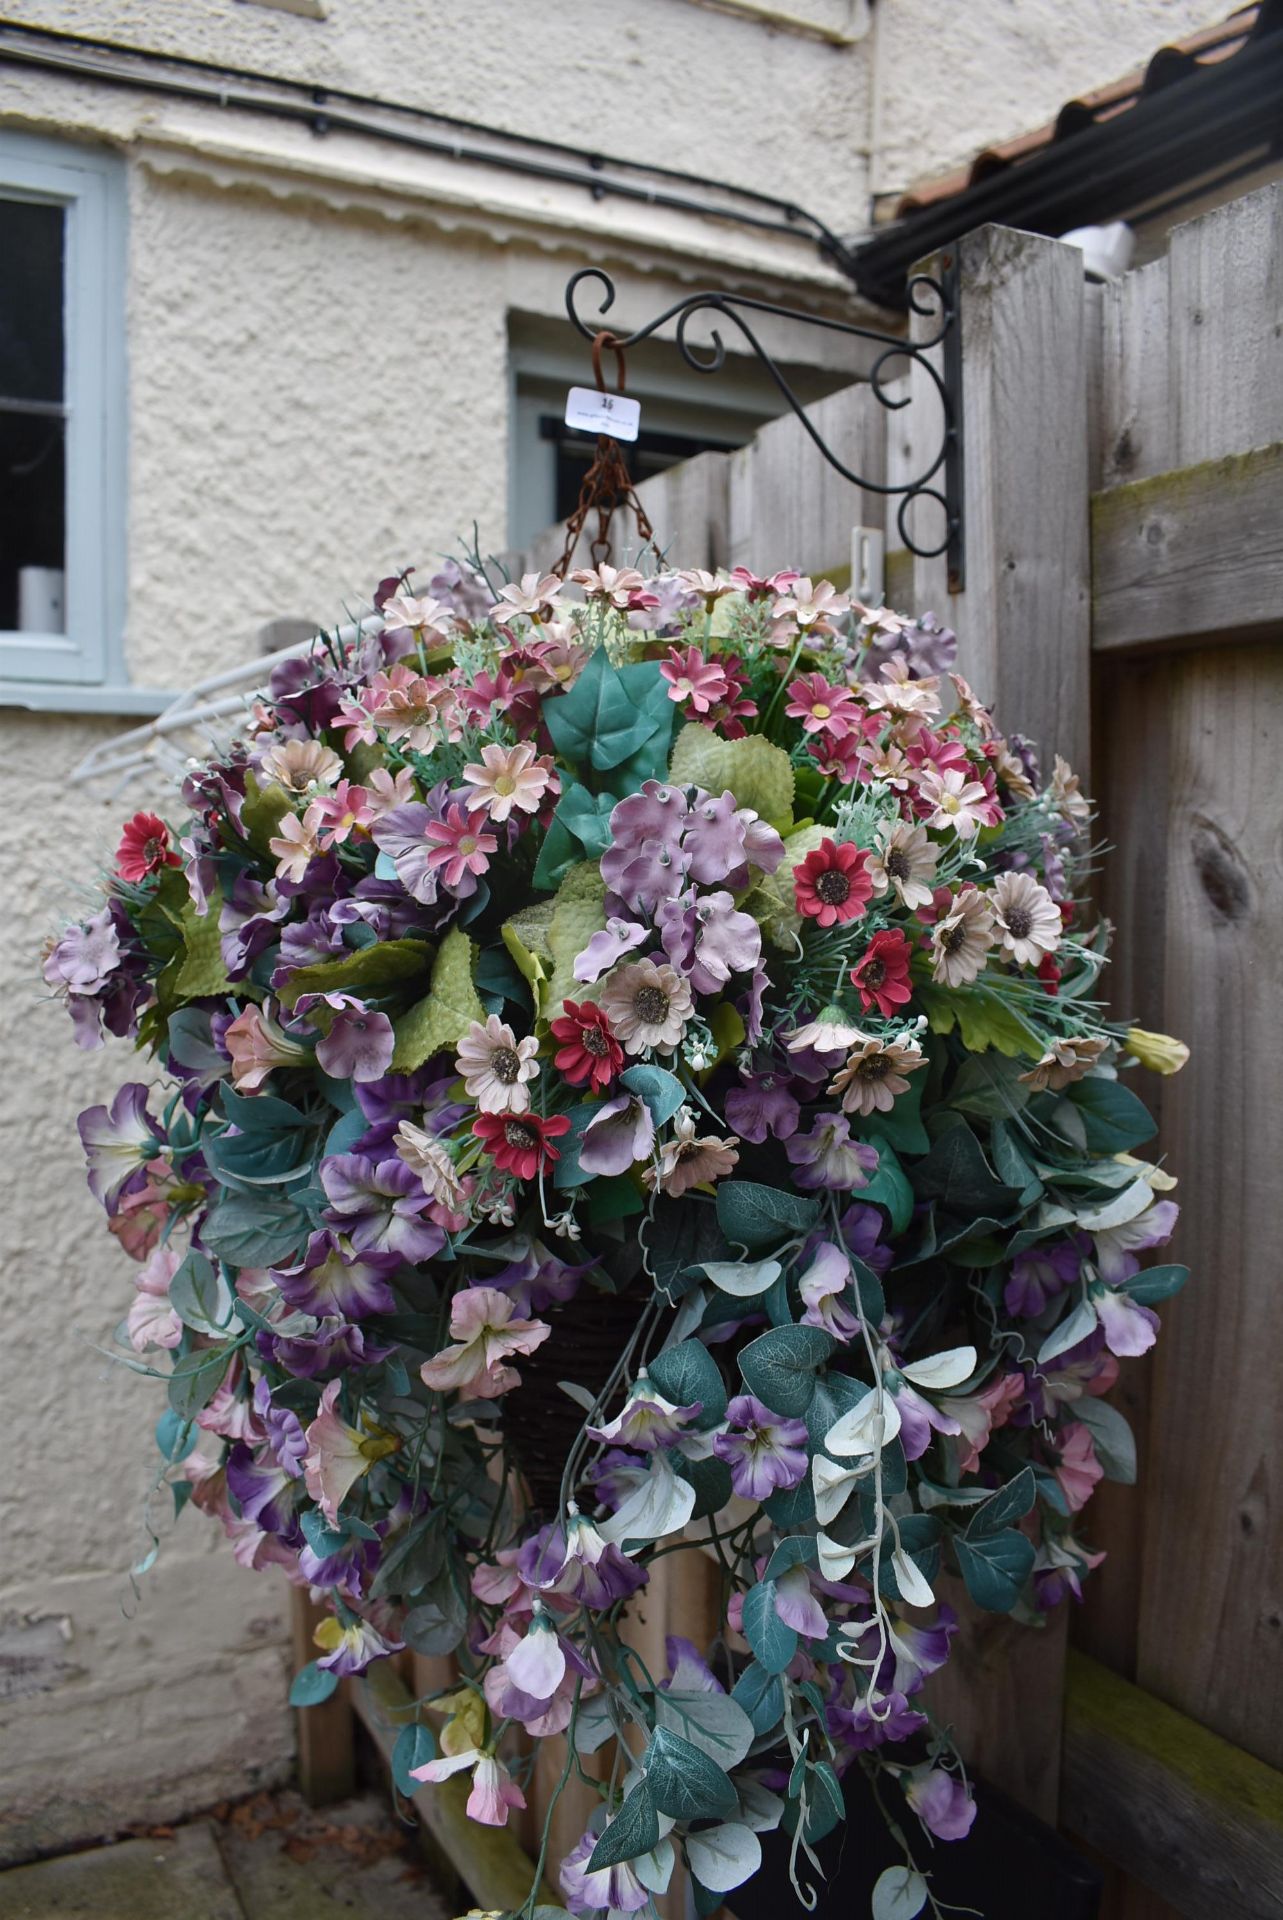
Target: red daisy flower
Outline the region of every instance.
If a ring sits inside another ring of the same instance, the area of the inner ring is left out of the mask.
[[[1045,954],[1036,971],[1038,979],[1047,993],[1054,996],[1058,993],[1059,983],[1062,977],[1062,971],[1051,954]]]
[[[564,1115],[542,1117],[533,1113],[480,1114],[472,1127],[473,1133],[482,1140],[499,1170],[515,1174],[519,1179],[528,1180],[545,1167],[559,1159],[559,1150],[550,1143],[570,1130],[570,1119]]]
[[[818,849],[808,855],[794,871],[795,909],[804,916],[816,919],[821,929],[862,917],[873,891],[873,882],[867,871],[868,852],[848,842],[838,843],[826,837]]]
[[[168,827],[157,815],[140,811],[124,825],[116,859],[116,875],[127,881],[137,883],[168,866],[181,866],[181,855],[170,846]]]
[[[906,1004],[911,998],[909,971],[911,951],[903,932],[898,929],[887,929],[876,934],[862,958],[851,971],[850,980],[857,987],[864,1011],[875,1005],[884,1018],[891,1018],[896,1007]]]
[[[564,1003],[565,1015],[550,1022],[551,1036],[561,1044],[553,1063],[573,1086],[590,1085],[594,1091],[602,1091],[623,1068],[623,1050],[612,1031],[607,1015],[593,1002],[576,1003],[568,999]]]

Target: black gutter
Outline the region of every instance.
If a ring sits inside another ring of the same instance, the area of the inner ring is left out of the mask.
[[[1265,0],[1251,33],[1237,53],[1210,65],[1170,52],[1155,57],[1136,103],[1112,117],[1059,134],[1050,145],[940,202],[923,207],[850,249],[850,268],[860,293],[883,306],[906,308],[906,279],[915,264],[979,226],[993,223],[1049,235],[1126,216],[1184,182],[1206,176],[1253,151],[1265,158],[1283,152],[1283,0]]]
[[[848,246],[817,216],[787,200],[682,170],[622,159],[537,136],[526,135],[339,88],[312,85],[265,73],[0,19],[0,60],[113,85],[281,119],[308,126],[317,136],[340,130],[472,164],[582,188],[596,200],[609,196],[810,240],[823,257],[850,276],[851,256]],[[618,176],[630,173],[724,194],[744,206],[727,205]],[[527,153],[464,145],[458,135],[511,143]],[[390,116],[390,122],[369,118],[373,114]]]

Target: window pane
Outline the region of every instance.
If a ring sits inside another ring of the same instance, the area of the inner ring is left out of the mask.
[[[0,404],[6,399],[60,403],[63,397],[64,340],[63,335],[63,263],[65,214],[62,206],[0,198]]]
[[[6,411],[0,400],[0,629],[41,633],[64,632],[64,421],[56,416]]]

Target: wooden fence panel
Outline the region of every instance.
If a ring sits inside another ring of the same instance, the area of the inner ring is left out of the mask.
[[[790,413],[762,428],[747,446],[730,455],[730,564],[747,566],[764,575],[791,565],[828,575],[849,565],[852,528],[858,524],[881,529],[886,519],[882,497],[854,488],[824,462],[802,423]],[[876,479],[883,473],[886,456],[887,410],[877,402],[866,383],[839,390],[807,409],[815,427],[840,460],[852,470]]]

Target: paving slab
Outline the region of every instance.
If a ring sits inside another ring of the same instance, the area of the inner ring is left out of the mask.
[[[384,1796],[362,1795],[333,1807],[313,1811],[296,1793],[286,1790],[245,1801],[217,1822],[216,1831],[223,1862],[239,1896],[245,1920],[446,1920],[458,1909],[443,1902],[425,1868],[412,1828],[397,1823]]]
[[[204,1820],[174,1830],[171,1838],[130,1840],[5,1871],[0,1877],[0,1920],[63,1920],[67,1916],[82,1916],[84,1920],[246,1920],[244,1910],[226,1871],[211,1824]]]

